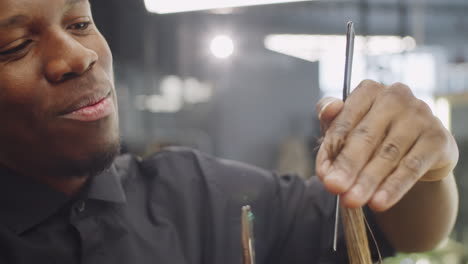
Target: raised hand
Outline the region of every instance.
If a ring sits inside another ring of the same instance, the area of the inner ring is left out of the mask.
[[[418,181],[439,181],[446,177],[456,165],[458,158],[458,148],[451,134],[433,114],[427,104],[415,97],[409,88],[401,83],[386,86],[373,81],[367,80],[362,82],[351,94],[345,103],[338,99],[324,98],[316,105],[324,137],[316,161],[316,172],[328,190],[337,194],[341,194],[344,204],[349,207],[358,207],[368,203],[371,208],[377,211],[384,211],[396,204]]]

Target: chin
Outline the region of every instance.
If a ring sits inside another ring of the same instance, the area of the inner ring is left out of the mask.
[[[55,153],[60,153],[52,159],[58,161],[54,164],[48,164],[54,171],[54,175],[62,178],[95,176],[109,167],[120,152],[120,138],[117,118],[111,117],[103,122],[97,123],[98,125],[84,128],[82,127],[67,131],[72,132],[69,137],[62,137],[60,141],[57,141],[55,146],[56,150]]]
[[[85,129],[82,134],[83,138],[78,143],[75,149],[79,151],[70,161],[75,164],[69,164],[69,167],[73,168],[74,175],[90,175],[92,176],[98,174],[109,167],[115,158],[120,152],[121,147],[120,142],[120,137],[118,125],[118,119],[115,113],[102,121],[96,122],[96,126],[91,126],[90,130]]]
[[[56,164],[60,164],[56,169],[56,175],[61,178],[68,177],[93,177],[99,174],[111,166],[114,160],[120,154],[120,140],[116,138],[116,140],[100,144],[98,148],[94,150],[88,150],[85,155],[83,152],[79,157],[71,156],[62,156],[62,158],[58,158],[59,162]]]

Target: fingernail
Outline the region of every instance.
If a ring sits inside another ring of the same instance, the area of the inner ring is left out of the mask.
[[[335,101],[331,99],[326,103],[324,104],[320,110],[320,112],[318,114],[318,119],[321,120],[322,115],[328,106],[334,102]]]
[[[335,170],[333,171],[325,177],[325,182],[328,184],[336,186],[341,186],[346,177],[346,175],[343,171],[339,170]]]

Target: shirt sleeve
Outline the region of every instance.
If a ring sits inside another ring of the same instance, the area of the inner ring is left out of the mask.
[[[341,223],[339,226],[338,247],[336,252],[332,251],[335,217],[335,211],[336,197],[325,190],[321,182],[315,176],[305,183],[296,176],[285,175],[277,177],[277,183],[279,187],[280,200],[283,219],[277,224],[289,226],[281,230],[287,230],[285,234],[278,239],[277,246],[278,250],[274,250],[274,255],[271,259],[277,261],[272,263],[289,263],[304,264],[317,263],[321,264],[342,263],[348,263],[347,251],[344,239],[344,234]],[[386,239],[381,231],[376,224],[372,213],[366,207],[365,211],[367,220],[375,238],[376,244],[368,231],[368,238],[372,256],[374,261],[379,260],[379,253],[384,257],[394,255],[394,250]],[[378,245],[379,251],[375,245]]]

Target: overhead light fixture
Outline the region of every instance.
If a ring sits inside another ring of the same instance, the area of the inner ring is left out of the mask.
[[[228,36],[226,35],[219,35],[214,38],[211,42],[210,48],[213,55],[218,58],[221,59],[225,59],[229,57],[233,54],[234,50],[234,43],[232,39]]]
[[[266,48],[270,50],[309,61],[319,61],[324,54],[333,53],[344,49],[346,41],[346,37],[341,35],[279,35],[270,35],[266,37],[264,43]],[[404,37],[396,36],[384,36],[375,35],[371,36],[356,36],[355,45],[356,52],[363,53],[372,56],[400,53],[406,51],[410,51],[416,48],[416,42],[414,38],[409,36]]]
[[[146,9],[150,12],[161,14],[184,12],[214,9],[247,6],[274,4],[293,2],[312,1],[310,0],[144,0]]]

